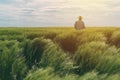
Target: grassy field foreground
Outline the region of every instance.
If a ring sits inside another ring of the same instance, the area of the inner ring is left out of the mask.
[[[111,28],[104,27],[100,28],[87,28],[83,30],[76,30],[72,28],[0,28],[0,80],[120,80],[120,28]]]

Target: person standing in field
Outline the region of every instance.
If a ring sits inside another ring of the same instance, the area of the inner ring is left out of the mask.
[[[85,29],[85,25],[83,21],[82,20],[82,16],[79,16],[79,20],[75,22],[74,26],[76,30],[78,30]]]

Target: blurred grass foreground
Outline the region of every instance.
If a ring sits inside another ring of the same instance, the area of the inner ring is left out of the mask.
[[[102,28],[87,28],[83,30],[76,30],[72,28],[0,28],[0,80],[120,80],[120,28],[104,27],[100,27]]]

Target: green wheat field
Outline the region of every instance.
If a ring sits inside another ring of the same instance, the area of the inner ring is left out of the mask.
[[[120,80],[120,28],[110,27],[90,27],[83,30],[76,30],[73,28],[69,28],[65,27],[65,28],[48,27],[44,28],[40,27],[42,28],[0,28],[0,80]]]

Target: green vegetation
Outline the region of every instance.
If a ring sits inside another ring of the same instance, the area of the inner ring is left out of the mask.
[[[0,80],[119,80],[120,78],[120,28],[104,27],[100,27],[102,28],[87,28],[83,30],[79,30],[79,31],[72,28],[0,28]]]

